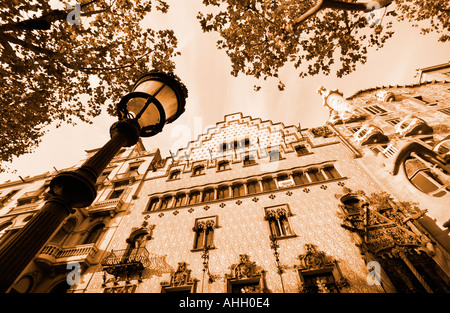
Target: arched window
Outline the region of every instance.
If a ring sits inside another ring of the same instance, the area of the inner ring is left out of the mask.
[[[415,157],[411,157],[405,161],[404,166],[405,172],[407,177],[414,186],[426,194],[430,194],[436,197],[441,197],[447,194],[444,187],[445,183],[440,178],[440,176],[445,176],[444,172],[441,173],[437,170],[425,163],[427,162]],[[446,188],[450,191],[450,185]]]
[[[312,170],[308,170],[308,174],[312,181],[313,182],[321,181],[325,180],[325,179],[322,173],[317,169],[310,169]]]
[[[178,179],[180,178],[181,172],[180,170],[174,170],[176,171],[171,172],[169,176],[169,180],[173,180]]]
[[[25,275],[13,286],[11,292],[16,293],[28,293],[32,288],[34,284],[34,280],[32,276],[30,275]]]
[[[236,184],[232,186],[233,197],[245,196],[245,192],[244,185],[243,184]]]
[[[213,240],[214,230],[216,223],[214,218],[203,218],[201,219],[197,219],[193,228],[194,234],[194,244],[193,248],[194,250],[206,248],[214,248]]]
[[[263,191],[268,191],[277,189],[277,187],[275,181],[272,177],[268,178],[264,178],[262,181],[263,189]]]
[[[205,189],[203,192],[203,197],[202,202],[204,202],[213,201],[214,199],[214,190],[212,189]]]
[[[305,174],[302,172],[296,172],[292,174],[294,181],[296,185],[304,185],[309,183],[309,181]]]
[[[218,166],[218,170],[221,171],[225,170],[230,169],[230,162],[228,161],[222,161],[220,162],[219,162]]]
[[[186,199],[186,194],[180,194],[176,196],[175,201],[175,205],[173,206],[178,207],[185,205]]]
[[[248,194],[252,194],[257,193],[261,191],[260,189],[259,182],[257,181],[249,181],[248,183],[247,181],[247,186]]]
[[[159,198],[153,198],[150,202],[148,206],[147,211],[154,211],[158,209],[157,204],[158,206],[159,200]]]
[[[205,167],[202,165],[195,167],[193,171],[193,176],[197,176],[200,175],[205,174]]]
[[[218,188],[217,197],[217,199],[225,199],[229,197],[230,197],[229,191],[229,187],[227,186],[222,186]]]
[[[327,166],[323,168],[323,170],[325,173],[328,179],[333,179],[340,178],[341,176],[337,170],[336,170],[334,166],[330,165],[332,166]]]
[[[73,231],[76,225],[76,220],[73,218],[69,218],[63,225],[60,229],[53,237],[50,241],[50,242],[57,243],[63,245],[63,243],[67,240],[67,236]]]
[[[277,238],[294,235],[292,231],[289,223],[288,218],[291,215],[289,210],[285,207],[281,206],[277,208],[266,209],[265,219],[269,222],[269,226],[271,235]]]
[[[200,192],[198,191],[194,191],[190,193],[189,201],[189,205],[198,203],[199,201],[200,196]]]
[[[163,210],[169,208],[170,205],[172,200],[172,196],[167,196],[163,198],[161,202],[160,210]]]
[[[96,243],[100,237],[104,229],[105,225],[102,223],[100,223],[91,228],[83,243],[84,244]]]

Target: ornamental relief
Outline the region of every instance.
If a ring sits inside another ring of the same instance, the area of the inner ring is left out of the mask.
[[[193,229],[194,232],[200,232],[204,230],[213,230],[216,225],[215,220],[209,219],[211,220],[207,220],[197,221]]]
[[[288,217],[292,215],[285,207],[278,207],[280,208],[272,209],[266,209],[266,213],[265,218],[266,220],[273,219],[278,219],[282,217]]]
[[[349,286],[348,280],[342,276],[342,274],[337,264],[337,259],[327,255],[323,251],[319,251],[315,245],[311,244],[304,244],[306,253],[298,256],[301,264],[293,266],[298,270],[300,281],[298,288],[299,293],[305,293],[316,292],[321,293],[340,292],[344,286],[345,287]],[[308,282],[304,278],[312,275],[315,277],[312,284],[310,279]],[[328,278],[322,276],[328,274]],[[323,275],[316,275],[320,273]]]
[[[197,280],[190,277],[191,273],[191,269],[187,269],[187,263],[185,262],[179,262],[178,265],[177,269],[173,274],[172,272],[170,282],[161,282],[161,286],[165,288],[176,287],[186,286],[190,286],[195,284]]]
[[[240,262],[238,264],[234,264],[230,267],[231,269],[231,273],[226,275],[227,278],[234,279],[238,279],[251,278],[256,276],[260,276],[262,271],[261,267],[257,266],[255,262],[250,262],[249,257],[248,255],[244,254],[240,254],[239,257]]]
[[[426,210],[420,210],[417,208],[409,208],[404,210],[393,202],[389,195],[384,194],[372,194],[368,202],[363,206],[356,209],[353,207],[350,214],[349,206],[341,203],[343,214],[338,214],[342,219],[342,227],[350,231],[358,234],[361,238],[362,242],[357,245],[363,254],[367,251],[371,252],[375,256],[398,256],[396,252],[401,246],[409,249],[422,250],[430,254],[432,252],[428,248],[430,241],[425,235],[416,233],[407,225],[408,221],[420,218],[425,214]],[[341,198],[352,196],[348,194]]]
[[[306,253],[298,256],[300,260],[300,264],[295,267],[302,270],[307,270],[318,269],[334,265],[335,260],[327,255],[322,251],[318,251],[315,245],[311,244],[305,244]]]

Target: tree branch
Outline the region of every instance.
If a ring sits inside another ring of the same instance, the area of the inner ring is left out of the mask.
[[[22,40],[4,33],[2,35],[3,39],[5,39],[9,42],[12,43],[17,44],[36,53],[41,54],[45,54],[49,56],[54,57],[58,55],[58,53],[57,53],[52,50],[40,47],[33,44],[29,42]]]
[[[0,26],[0,32],[8,31],[26,30],[46,30],[50,29],[52,23],[58,20],[65,20],[69,12],[62,10],[52,10],[47,13],[37,18],[29,19],[15,23],[8,23]],[[89,12],[85,13],[81,13],[82,16],[90,16],[97,13],[102,13],[108,10],[106,8],[101,10],[96,10]],[[99,0],[93,0],[79,5],[81,9],[90,5],[98,1]]]
[[[374,0],[370,2],[356,3],[332,0],[319,0],[317,4],[295,20],[292,25],[292,30],[296,30],[300,25],[310,18],[315,15],[321,10],[327,8],[349,11],[358,11],[369,12],[375,9],[386,7],[391,4],[393,0]],[[375,7],[376,2],[379,7]]]

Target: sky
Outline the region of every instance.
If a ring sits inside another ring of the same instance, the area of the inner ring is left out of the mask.
[[[301,79],[292,66],[287,66],[280,71],[280,77],[286,86],[285,91],[278,91],[278,81],[269,79],[263,82],[243,75],[236,77],[230,76],[231,64],[225,52],[216,48],[216,41],[220,38],[214,33],[203,33],[196,18],[197,12],[204,9],[200,0],[167,0],[170,6],[168,14],[154,13],[144,22],[152,27],[173,29],[178,39],[178,49],[182,54],[176,58],[176,73],[189,90],[185,112],[174,122],[165,126],[162,132],[153,137],[143,139],[144,146],[149,150],[159,148],[163,157],[170,157],[169,150],[175,152],[210,127],[223,120],[224,115],[238,112],[242,112],[244,116],[250,116],[264,120],[271,120],[275,123],[282,122],[287,126],[301,124],[302,128],[320,126],[328,119],[328,111],[322,104],[322,98],[315,92],[321,85],[329,89],[339,89],[347,97],[362,89],[385,85],[408,84],[417,82],[416,69],[450,61],[450,44],[438,43],[436,34],[420,35],[419,30],[406,23],[396,24],[394,36],[386,42],[384,48],[369,53],[367,64],[357,66],[357,70],[351,74],[339,79],[332,74],[328,76],[318,75]],[[76,126],[68,125],[56,129],[51,127],[39,146],[34,152],[14,159],[8,166],[13,172],[0,173],[0,182],[33,176],[56,169],[60,170],[72,166],[85,157],[85,151],[103,146],[109,139],[109,127],[117,119],[105,113],[93,120],[93,124],[80,123]],[[254,91],[255,83],[262,86],[261,91]]]

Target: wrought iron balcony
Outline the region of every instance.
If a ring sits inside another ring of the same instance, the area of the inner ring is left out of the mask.
[[[104,271],[116,277],[116,279],[123,277],[128,281],[133,274],[138,274],[141,280],[142,271],[150,265],[150,254],[144,246],[140,248],[132,249],[116,250],[112,250],[110,254],[101,261],[102,266]]]

